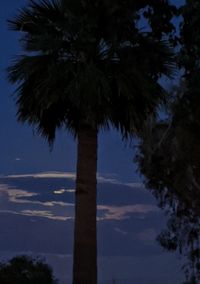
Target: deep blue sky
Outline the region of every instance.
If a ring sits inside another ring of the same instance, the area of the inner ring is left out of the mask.
[[[111,284],[112,278],[123,279],[119,284],[130,284],[135,283],[144,284],[148,283],[153,284],[180,284],[181,275],[180,270],[181,263],[175,255],[163,252],[159,245],[155,242],[155,238],[160,231],[164,224],[164,217],[162,213],[157,207],[153,198],[140,184],[130,183],[123,183],[118,177],[109,175],[100,175],[98,179],[98,247],[99,279],[99,284]],[[52,265],[56,275],[63,284],[71,283],[73,230],[74,202],[74,182],[75,174],[66,174],[66,178],[61,173],[47,173],[49,174],[26,175],[17,175],[0,178],[0,259],[6,259],[17,254],[22,254],[42,255]]]
[[[13,56],[20,53],[17,36],[14,32],[8,31],[6,20],[12,17],[18,9],[26,4],[29,0],[2,0],[0,14],[0,32],[1,36],[0,53],[0,175],[0,226],[2,230],[0,236],[0,248],[1,256],[7,256],[22,252],[44,253],[49,261],[55,268],[59,277],[63,279],[67,277],[65,269],[70,273],[73,224],[71,220],[62,220],[63,216],[73,217],[73,193],[65,193],[57,197],[53,192],[54,190],[74,188],[74,178],[64,179],[60,178],[22,177],[4,177],[13,174],[22,174],[52,171],[75,172],[76,164],[76,144],[72,137],[65,132],[59,131],[52,153],[50,152],[47,144],[43,139],[34,134],[29,126],[19,124],[15,118],[16,109],[11,95],[15,89],[7,83],[5,69],[10,63]],[[164,219],[160,211],[156,209],[154,200],[150,194],[139,186],[127,185],[128,182],[140,182],[140,177],[135,171],[135,166],[133,162],[134,150],[122,142],[119,134],[113,131],[100,134],[99,143],[99,152],[98,171],[101,175],[99,182],[99,194],[98,198],[99,210],[99,225],[100,277],[111,280],[111,276],[119,278],[129,278],[134,270],[134,283],[146,284],[148,279],[149,284],[169,283],[178,284],[179,273],[175,256],[163,253],[154,240],[156,235],[164,224]],[[52,200],[62,203],[51,204]],[[174,1],[178,5],[184,1]],[[142,273],[145,267],[146,274]],[[70,204],[62,204],[66,201]],[[107,174],[115,174],[111,176]]]

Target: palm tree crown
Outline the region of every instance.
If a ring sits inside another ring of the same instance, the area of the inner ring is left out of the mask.
[[[137,130],[150,114],[154,113],[157,105],[163,100],[164,92],[157,80],[162,74],[169,75],[172,64],[172,54],[165,41],[160,41],[161,33],[155,34],[153,28],[147,32],[142,32],[140,25],[141,12],[149,1],[113,1],[99,0],[94,1],[84,0],[42,0],[38,2],[31,1],[27,8],[22,9],[14,19],[9,21],[9,25],[12,30],[21,32],[21,43],[25,54],[16,58],[9,70],[9,78],[12,83],[18,82],[17,94],[18,118],[22,121],[27,121],[31,124],[36,126],[40,133],[48,138],[50,142],[54,140],[56,128],[63,126],[75,133],[82,127],[96,129],[113,126],[121,131],[124,136]],[[150,1],[152,7],[156,6],[155,1]],[[153,14],[150,23],[154,27]]]

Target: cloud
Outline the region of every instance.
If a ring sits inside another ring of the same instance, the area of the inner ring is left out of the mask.
[[[34,205],[34,210],[29,210],[14,212],[16,211],[6,211],[9,213],[39,217],[45,217],[53,220],[66,220],[74,217],[74,213],[70,210],[69,217],[63,216],[58,216],[51,212],[43,209],[49,207],[53,211],[57,211],[62,209],[56,208],[56,206],[63,207],[74,210],[74,204],[61,201],[52,201],[54,200],[47,201],[33,200],[29,198],[40,196],[40,193],[32,192],[16,188],[7,184],[0,184],[0,194],[5,195],[8,201],[12,203]],[[101,204],[97,206],[98,214],[97,221],[113,220],[118,221],[130,218],[132,214],[137,214],[138,218],[147,214],[158,211],[158,209],[155,205],[147,204],[134,204],[122,206],[102,205]],[[53,172],[51,173],[42,173],[33,175],[31,176],[39,178],[50,177],[58,177],[69,176],[74,177],[74,173],[61,173]],[[107,182],[120,185],[121,183],[116,179],[109,176],[105,177],[101,176],[99,178],[100,182],[105,183]],[[74,189],[70,189],[60,188],[61,189],[53,190],[54,194],[62,194],[66,192],[74,192]],[[26,177],[31,175],[15,175],[9,177],[13,178]],[[139,185],[134,183],[130,186],[137,186]],[[42,206],[38,211],[37,205]],[[61,215],[64,213],[61,211]],[[30,209],[30,205],[29,208],[24,209]]]
[[[12,202],[16,202],[17,199],[24,197],[26,198],[36,196],[38,195],[38,193],[32,192],[30,192],[23,190],[11,187],[10,187],[6,184],[0,184],[0,193],[4,193],[8,195],[10,201]]]
[[[52,210],[54,210],[53,206],[54,207],[57,206],[69,208],[74,208],[74,204],[61,201],[47,201],[43,202],[35,200],[29,200],[28,198],[35,196],[38,196],[39,194],[34,192],[30,192],[12,187],[11,187],[6,184],[0,184],[0,194],[3,195],[7,196],[8,201],[12,203],[22,204],[37,205],[44,207],[52,207]],[[23,216],[40,217],[41,217],[53,220],[62,221],[66,221],[72,219],[74,219],[73,214],[73,212],[67,213],[67,209],[64,214],[61,210],[61,216],[53,212],[53,211],[44,210],[35,210],[31,209],[25,210],[16,210],[18,209],[12,210],[7,209],[5,210],[0,210],[0,213],[9,214],[19,215]],[[70,216],[63,215],[67,214]]]
[[[25,198],[29,198],[34,196],[38,196],[39,194],[34,192],[30,192],[23,190],[11,187],[10,187],[6,184],[0,184],[0,194],[6,194],[4,195],[8,196],[8,201],[13,203],[24,204],[32,204],[45,206],[49,207],[58,206],[68,207],[69,206],[74,206],[74,204],[61,201],[48,201],[40,202],[42,201],[23,199]]]
[[[116,178],[118,177],[113,177],[112,176],[117,176],[116,175],[112,175],[111,177],[108,176],[110,175],[102,175],[98,174],[97,177],[99,183],[107,183],[120,186],[125,186],[133,188],[144,188],[144,184],[140,182],[135,182],[129,183],[123,182],[118,179]]]
[[[130,214],[147,214],[153,212],[157,212],[158,210],[157,206],[156,206],[149,204],[135,204],[133,205],[119,206],[99,205],[97,206],[99,211],[104,211],[104,215],[102,216],[98,216],[97,220],[99,221],[106,220],[121,220],[130,218]]]
[[[22,210],[20,213],[20,215],[36,217],[43,217],[54,220],[65,221],[70,219],[74,219],[74,217],[70,216],[58,216],[54,215],[51,211],[35,210]]]
[[[76,174],[72,172],[39,172],[41,173],[26,174],[12,175],[8,175],[4,177],[6,178],[68,178],[74,180],[75,180],[76,176]]]
[[[119,233],[123,235],[127,235],[129,233],[125,231],[124,231],[117,227],[115,227],[114,230]]]
[[[59,216],[52,214],[54,213],[50,211],[36,210],[24,210],[20,211],[8,210],[0,210],[0,213],[12,214],[17,215],[26,216],[37,217],[41,217],[53,220],[61,221],[65,221],[70,220],[75,218],[71,216]]]
[[[118,221],[130,218],[132,214],[137,214],[139,218],[149,213],[158,211],[157,206],[149,204],[135,204],[131,205],[120,206],[102,205],[97,205],[98,214],[97,221],[114,220]],[[70,208],[74,208],[74,204],[61,201],[44,201],[44,202],[37,200],[30,200],[31,197],[39,196],[40,194],[33,192],[28,191],[15,188],[6,184],[0,184],[0,194],[6,195],[9,202],[14,203],[21,204],[38,205],[44,207],[52,207],[52,211],[55,206]],[[45,211],[38,211],[43,213],[37,213],[37,209],[31,216],[45,217],[50,219],[54,219],[54,215],[45,214],[50,211],[43,210]],[[62,188],[53,192],[56,194],[61,194],[69,190],[66,189],[62,189]],[[26,214],[32,214],[33,210],[30,212],[26,210]],[[55,220],[62,220],[61,217],[57,218],[56,216]],[[71,191],[75,189],[69,189]],[[66,217],[63,217],[67,221]],[[20,215],[23,213],[21,211]],[[13,213],[16,214],[16,212]]]
[[[73,180],[77,179],[76,178],[76,173],[74,172],[59,172],[56,171],[52,172],[44,172],[28,174],[8,175],[3,177],[12,179],[17,178],[56,178],[58,179],[63,178],[61,179],[65,178]],[[115,174],[103,174],[98,173],[97,176],[98,183],[104,183],[116,185],[121,186],[126,186],[132,188],[144,188],[144,184],[140,182],[130,182],[128,183],[120,181]]]
[[[122,185],[128,186],[126,187],[137,188],[145,188],[144,184],[140,182],[133,182],[131,183],[125,183]]]
[[[59,195],[65,193],[65,192],[70,193],[74,193],[75,191],[75,189],[68,189],[60,188],[62,189],[54,190],[53,192],[54,194],[58,194]]]

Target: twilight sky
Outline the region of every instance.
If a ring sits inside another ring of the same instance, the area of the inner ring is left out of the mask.
[[[63,131],[59,132],[52,152],[50,152],[47,143],[35,134],[30,127],[18,123],[15,116],[16,110],[11,94],[14,88],[7,83],[5,70],[14,55],[20,54],[16,33],[8,31],[6,20],[14,15],[19,8],[26,4],[29,0],[1,0],[0,16],[0,32],[1,36],[0,55],[0,180],[0,258],[7,258],[15,254],[28,253],[44,255],[49,263],[53,266],[61,284],[67,283],[71,276],[72,245],[73,235],[73,203],[76,156],[76,144],[72,137]],[[135,171],[135,167],[133,163],[134,149],[123,143],[119,134],[113,131],[100,134],[98,169],[99,174],[98,191],[98,226],[99,248],[99,279],[106,284],[105,280],[118,279],[128,279],[125,283],[139,283],[144,284],[148,282],[154,284],[180,283],[181,274],[179,271],[181,264],[175,255],[164,253],[155,240],[156,236],[164,226],[165,218],[156,205],[155,201],[148,191],[143,188],[140,177]],[[184,1],[174,1],[174,3],[179,4]]]

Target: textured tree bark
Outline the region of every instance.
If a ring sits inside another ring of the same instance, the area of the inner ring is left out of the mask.
[[[96,213],[97,209],[96,200],[96,195],[97,177],[96,179],[97,165],[98,133],[94,130],[83,130],[78,132],[78,147],[77,170],[76,187],[75,210],[75,218],[74,241],[74,251],[73,274],[73,284],[97,284],[97,246]]]

